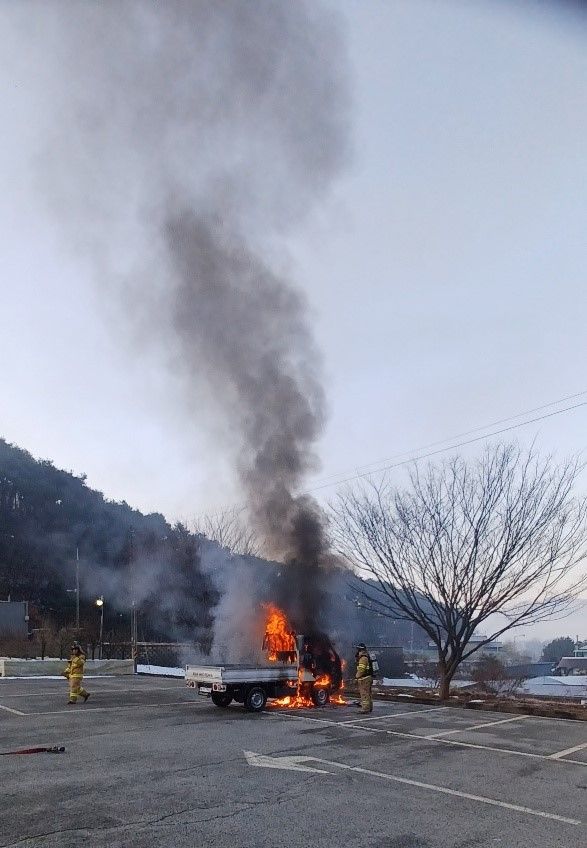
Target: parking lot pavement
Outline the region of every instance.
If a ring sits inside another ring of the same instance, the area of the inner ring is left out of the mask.
[[[462,747],[487,748],[524,756],[541,756],[550,758],[554,753],[559,755],[568,749],[570,753],[563,755],[567,760],[571,758],[580,762],[586,762],[587,744],[587,724],[583,722],[564,721],[564,737],[567,743],[566,748],[556,750],[561,731],[559,720],[550,720],[523,715],[511,715],[443,708],[415,708],[401,715],[401,725],[397,725],[398,717],[396,713],[388,717],[375,715],[358,723],[370,732],[432,740],[439,743]]]
[[[222,711],[186,688],[182,681],[143,677],[88,680],[89,703],[67,708],[65,682],[0,680],[0,751],[36,745],[66,745],[66,753],[2,756],[1,760],[0,848],[70,847],[90,838],[93,846],[188,846],[213,845],[304,848],[308,846],[379,846],[383,848],[466,848],[470,846],[501,846],[505,848],[571,848],[585,844],[587,795],[587,723],[571,722],[376,701],[374,714],[361,717],[351,705],[321,709],[248,714],[238,704]]]
[[[84,687],[90,692],[91,698],[87,704],[82,704],[84,711],[93,711],[117,708],[129,709],[136,705],[146,708],[171,702],[179,696],[180,700],[189,702],[193,701],[182,681],[164,678],[130,677],[84,677]],[[27,715],[53,714],[63,712],[69,714],[73,712],[73,708],[67,706],[68,690],[66,681],[53,679],[13,680],[0,678],[0,713],[16,710]]]

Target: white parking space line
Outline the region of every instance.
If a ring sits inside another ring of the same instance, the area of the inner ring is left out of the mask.
[[[197,702],[187,700],[178,702],[166,702],[147,704],[140,703],[119,705],[108,707],[93,707],[81,706],[75,710],[74,708],[52,711],[33,712],[25,713],[19,713],[20,715],[28,717],[64,714],[80,715],[95,712],[107,712],[131,709],[137,710],[138,709],[163,707],[184,705],[195,706]]]
[[[568,759],[552,759],[551,755],[546,755],[512,749],[465,742],[449,739],[431,737],[419,734],[362,726],[356,723],[352,724],[282,712],[267,714],[274,718],[287,718],[297,720],[314,722],[340,728],[344,730],[360,730],[366,732],[384,734],[409,739],[415,739],[431,743],[451,745],[460,747],[497,753],[502,753],[553,762],[587,766],[586,762]]]
[[[360,723],[372,721],[410,716],[437,711],[447,710],[447,707],[437,707],[433,708],[428,708],[420,710],[413,710],[406,712],[373,716],[369,716],[368,718],[356,718],[348,721],[338,722],[341,724],[352,724],[360,722]]]
[[[495,726],[523,720],[531,717],[527,715],[519,715],[511,718],[488,722],[476,725],[436,732],[427,736],[427,738],[432,739],[442,736],[447,735],[477,730],[483,728]]]
[[[356,767],[328,760],[308,757],[307,759],[327,765],[407,785],[461,798],[479,803],[495,806],[518,812],[549,819],[577,826],[583,825],[581,821],[556,814],[538,810],[519,805],[506,802],[495,799],[463,792],[439,785],[431,784],[360,767]]]
[[[92,691],[98,694],[120,694],[136,693],[138,694],[164,691],[177,690],[183,691],[182,687],[171,686],[163,687],[155,687],[145,688],[141,687],[135,688],[135,687],[111,689],[94,688],[92,683]],[[64,680],[64,686],[60,688],[51,691],[23,693],[13,695],[6,693],[2,693],[2,696],[9,699],[54,696],[62,697],[64,692],[67,694],[67,686]]]
[[[587,748],[587,742],[578,745],[555,753],[550,755],[548,758],[553,760],[557,760],[571,754]]]
[[[26,715],[26,713],[7,707],[3,705],[0,705],[0,709],[13,714],[22,716]]]

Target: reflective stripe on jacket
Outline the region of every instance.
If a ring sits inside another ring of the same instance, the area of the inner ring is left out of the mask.
[[[369,656],[366,652],[360,652],[357,664],[356,679],[359,679],[364,677],[371,676],[371,664]]]
[[[67,666],[64,672],[71,678],[82,678],[84,673],[85,657],[82,653],[79,655],[75,655],[71,657]]]

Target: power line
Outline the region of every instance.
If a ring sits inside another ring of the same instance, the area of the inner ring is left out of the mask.
[[[308,494],[335,485],[339,485],[359,479],[365,478],[375,474],[379,474],[407,464],[431,457],[450,450],[468,445],[515,429],[524,426],[562,414],[587,405],[587,400],[578,404],[559,410],[504,428],[458,443],[447,446],[420,456],[415,456],[397,463],[392,464],[367,472],[354,475],[345,479],[331,482],[308,489],[304,494]]]
[[[401,452],[390,457],[384,458],[358,466],[353,469],[330,474],[316,481],[317,486],[330,481],[334,482],[339,478],[353,473],[357,475],[367,471],[367,469],[380,466],[385,463],[389,463],[406,456],[412,457],[416,453],[469,436],[510,421],[518,419],[582,396],[587,395],[587,389],[583,391],[569,395],[556,400],[508,417],[491,422],[486,425],[477,427],[454,435],[449,437],[431,442],[416,448]]]
[[[397,454],[392,457],[360,466],[356,469],[357,473],[339,479],[345,472],[329,475],[317,481],[317,483],[300,494],[310,494],[317,491],[368,477],[372,474],[379,474],[392,469],[440,454],[446,451],[471,444],[530,424],[568,412],[587,405],[587,401],[577,404],[489,433],[484,432],[491,427],[514,420],[587,394],[587,390],[583,390],[518,414],[497,420],[489,424],[466,431],[451,437],[435,441],[415,449]],[[454,443],[454,440],[483,431],[483,435],[462,442]],[[446,447],[420,455],[420,452],[434,446],[447,444]],[[211,517],[222,516],[223,510],[217,510]],[[409,458],[396,463],[391,461],[405,456]],[[246,508],[245,504],[240,504],[237,509],[242,510]],[[370,471],[360,471],[373,466],[378,466]],[[381,463],[391,463],[380,467]]]

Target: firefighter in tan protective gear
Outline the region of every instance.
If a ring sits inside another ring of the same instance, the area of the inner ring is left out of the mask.
[[[69,684],[69,696],[68,705],[72,705],[76,704],[79,697],[87,701],[90,695],[82,686],[85,662],[86,659],[79,644],[76,641],[72,646],[70,659],[66,667],[62,673],[68,680]]]
[[[356,679],[359,691],[360,699],[361,713],[370,713],[373,709],[372,693],[373,677],[373,668],[371,659],[364,643],[359,643],[356,647],[356,652],[355,657],[357,661]]]

